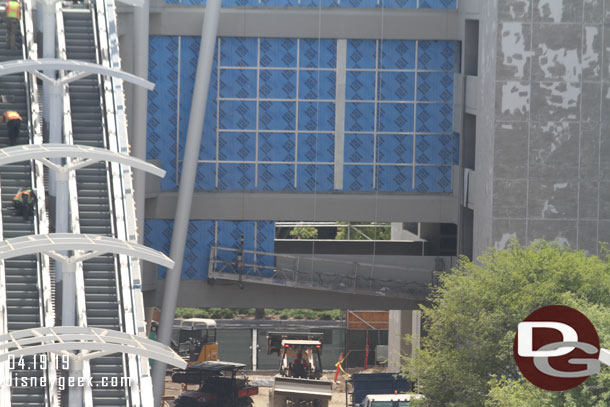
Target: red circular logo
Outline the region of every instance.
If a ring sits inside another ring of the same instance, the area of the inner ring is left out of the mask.
[[[575,309],[565,306],[552,305],[541,308],[531,313],[519,326],[515,336],[513,350],[516,363],[524,377],[539,388],[551,391],[565,391],[582,384],[590,375],[589,367],[596,364],[599,368],[598,360],[600,351],[599,338],[595,328],[585,315]],[[579,342],[574,346],[566,344],[562,346],[560,342]]]

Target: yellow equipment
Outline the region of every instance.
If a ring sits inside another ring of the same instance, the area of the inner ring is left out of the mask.
[[[218,345],[216,337],[216,323],[213,319],[191,318],[188,319],[179,319],[175,320],[172,334],[172,342],[171,347],[190,365],[206,361],[218,361]]]

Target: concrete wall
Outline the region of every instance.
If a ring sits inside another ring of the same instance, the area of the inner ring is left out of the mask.
[[[607,203],[610,189],[610,164],[604,158],[610,150],[608,134],[610,100],[609,87],[604,81],[610,79],[607,48],[610,44],[610,38],[604,28],[604,23],[610,22],[609,5],[601,0],[499,0],[497,12],[498,29],[495,38],[497,48],[495,98],[495,125],[493,141],[493,180],[492,244],[501,249],[512,236],[526,243],[539,238],[556,239],[562,244],[597,254],[599,240],[610,241],[610,207]],[[492,36],[483,36],[485,48],[493,48]]]

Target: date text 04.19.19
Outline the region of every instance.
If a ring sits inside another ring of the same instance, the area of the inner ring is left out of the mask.
[[[64,354],[60,355],[52,354],[39,354],[29,357],[9,355],[8,360],[10,370],[45,370],[53,365],[58,370],[68,370],[70,363],[70,356]]]

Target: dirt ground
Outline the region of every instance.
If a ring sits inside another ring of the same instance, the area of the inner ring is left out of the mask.
[[[266,386],[272,382],[272,375],[265,375],[249,374],[248,376],[254,384],[259,386],[259,394],[253,397],[254,403],[254,407],[268,407],[269,392],[271,388]],[[333,397],[328,407],[346,407],[345,396],[345,377],[340,376],[337,384],[333,385]],[[168,376],[165,389],[165,396],[170,397],[176,397],[181,391],[181,385],[177,383],[172,383]],[[197,386],[189,386],[189,390],[194,390]],[[168,407],[173,405],[169,403],[167,403]]]

